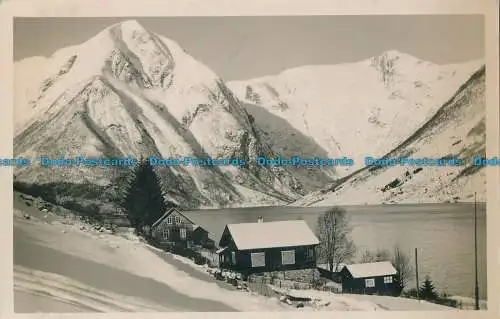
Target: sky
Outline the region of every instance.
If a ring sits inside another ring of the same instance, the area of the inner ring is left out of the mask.
[[[60,48],[84,42],[111,24],[134,18],[146,29],[174,40],[190,54],[213,70],[224,80],[241,80],[275,74],[287,69],[303,65],[334,64],[359,61],[377,55],[387,50],[397,50],[427,61],[443,64],[464,62],[484,58],[484,17],[479,15],[438,15],[384,16],[367,15],[363,16],[323,16],[185,17],[67,18],[14,18],[14,61],[33,56],[50,56]]]

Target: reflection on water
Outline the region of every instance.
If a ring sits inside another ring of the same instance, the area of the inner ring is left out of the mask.
[[[474,204],[423,204],[421,205],[395,205],[353,206],[345,207],[349,214],[350,224],[353,228],[352,237],[357,247],[359,256],[364,250],[391,249],[396,244],[413,257],[415,247],[419,251],[419,277],[423,279],[427,274],[431,277],[438,289],[451,294],[472,297],[474,293]],[[328,208],[317,208],[266,207],[264,208],[254,208],[207,210],[186,212],[186,215],[205,228],[218,240],[226,224],[232,223],[255,222],[259,216],[263,216],[265,221],[304,219],[314,230],[318,215]],[[486,299],[486,229],[485,204],[478,204],[478,262],[480,299]],[[414,281],[410,285],[415,286]]]

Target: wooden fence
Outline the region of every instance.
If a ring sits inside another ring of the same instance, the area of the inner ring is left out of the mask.
[[[249,276],[248,280],[249,286],[256,288],[260,291],[264,291],[267,289],[262,287],[270,285],[280,288],[284,289],[305,290],[313,289],[317,290],[328,291],[334,293],[342,293],[342,288],[334,286],[329,286],[327,281],[318,281],[314,282],[309,280],[292,279],[287,279],[271,278],[263,276],[254,276]]]

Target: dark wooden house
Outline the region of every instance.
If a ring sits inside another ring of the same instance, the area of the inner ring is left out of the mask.
[[[157,240],[159,244],[168,244],[185,247],[190,247],[194,245],[203,246],[209,246],[214,244],[212,239],[210,239],[208,231],[197,225],[187,217],[177,208],[173,208],[169,210],[151,226],[151,236]]]
[[[229,224],[224,228],[219,244],[219,263],[221,268],[233,270],[247,275],[261,272],[309,269],[316,267],[316,255],[315,248],[320,242],[305,222],[301,220],[266,222],[260,221],[256,223]]]
[[[348,265],[344,266],[340,272],[340,276],[342,287],[342,293],[368,294],[391,295],[395,296],[400,294],[401,291],[400,286],[397,282],[397,272],[391,262],[386,261],[382,262],[378,262]]]

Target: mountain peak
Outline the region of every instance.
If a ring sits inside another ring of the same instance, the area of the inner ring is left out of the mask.
[[[383,52],[374,58],[381,60],[390,61],[388,60],[395,61],[401,60],[412,61],[419,61],[419,59],[409,54],[408,54],[397,50],[391,49]]]
[[[114,27],[118,27],[123,30],[123,29],[132,30],[144,31],[145,29],[137,20],[131,19],[130,20],[126,20],[118,23],[114,25]]]
[[[392,57],[394,58],[403,56],[408,54],[406,54],[400,51],[394,49],[390,49],[383,52],[379,55],[382,56]]]

